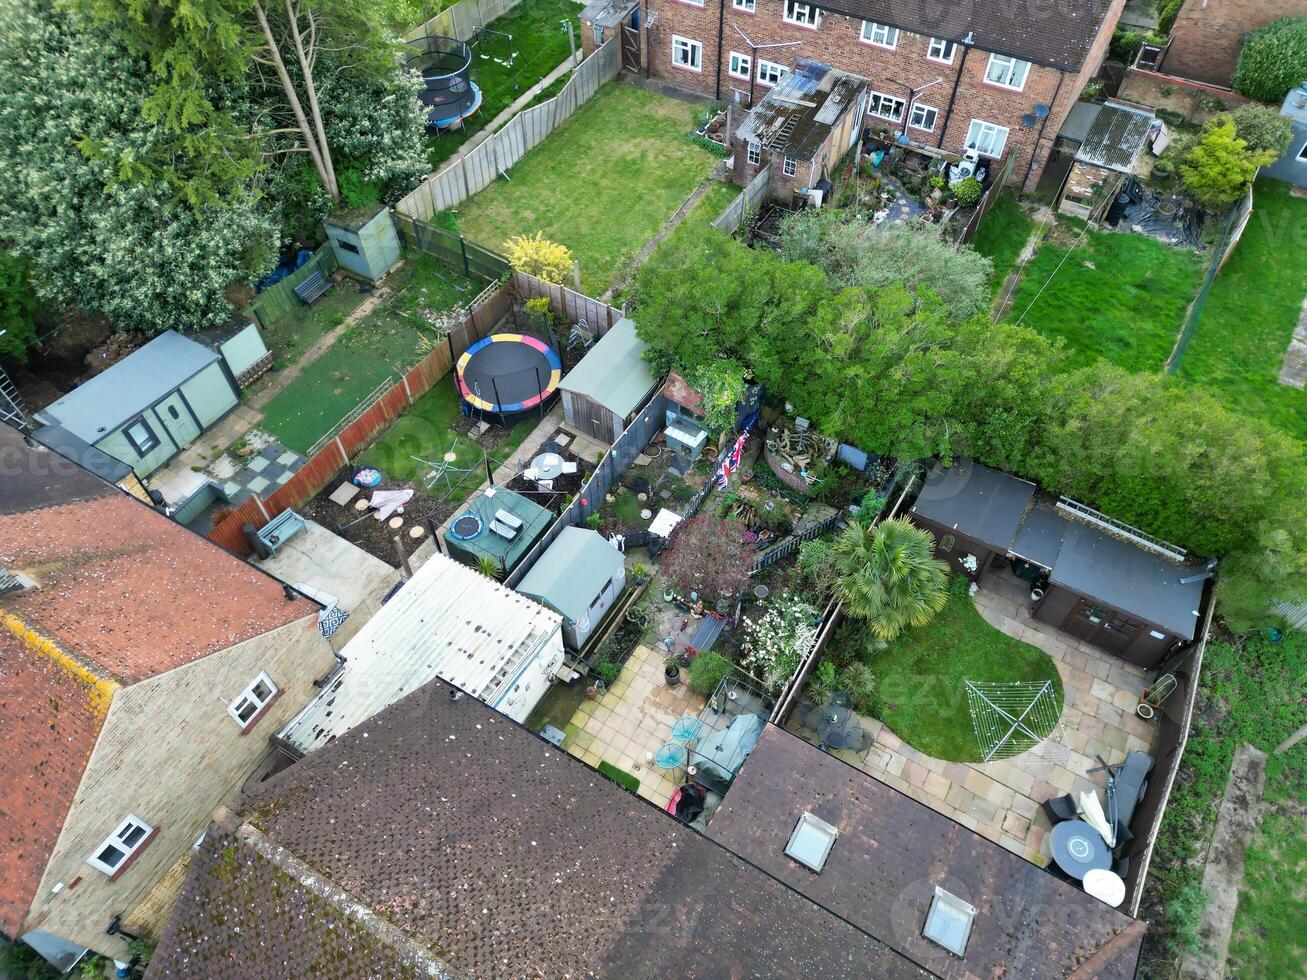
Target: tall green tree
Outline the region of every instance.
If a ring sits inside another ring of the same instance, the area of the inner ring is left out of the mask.
[[[880,641],[892,641],[906,628],[926,625],[945,605],[948,597],[948,565],[934,557],[934,536],[902,518],[893,518],[871,527],[861,522],[851,523],[835,542],[834,555],[838,570],[835,589],[849,614],[866,622],[869,629]]]
[[[28,348],[37,341],[36,318],[37,304],[28,275],[28,261],[6,249],[0,249],[0,357],[10,356],[20,361],[26,361]]]
[[[1239,199],[1251,184],[1263,160],[1261,155],[1250,152],[1247,144],[1239,138],[1234,122],[1226,115],[1212,120],[1182,158],[1178,170],[1185,190],[1204,206],[1214,210],[1227,207]]]

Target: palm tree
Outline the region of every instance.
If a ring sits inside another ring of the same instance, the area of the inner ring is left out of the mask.
[[[872,634],[881,641],[894,640],[906,627],[926,625],[945,605],[948,597],[948,564],[933,557],[935,540],[928,531],[916,527],[904,518],[885,520],[873,528],[859,522],[849,525],[835,543],[835,556],[838,572],[835,590],[850,615],[866,621]]]

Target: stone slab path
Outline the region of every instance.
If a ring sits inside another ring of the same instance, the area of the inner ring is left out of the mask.
[[[1307,299],[1304,299],[1300,317],[1284,359],[1279,377],[1280,383],[1303,389],[1307,383]]]
[[[1200,952],[1186,954],[1181,962],[1181,976],[1187,980],[1223,977],[1244,873],[1245,854],[1258,824],[1266,773],[1267,754],[1244,743],[1236,751],[1211,842],[1201,886],[1209,899],[1199,933],[1203,948]]]

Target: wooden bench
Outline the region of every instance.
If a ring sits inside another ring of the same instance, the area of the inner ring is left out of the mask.
[[[279,514],[257,532],[258,538],[274,553],[294,536],[305,528],[305,520],[290,508]]]
[[[332,284],[320,271],[315,270],[292,289],[301,301],[310,306],[318,299],[329,290]]]

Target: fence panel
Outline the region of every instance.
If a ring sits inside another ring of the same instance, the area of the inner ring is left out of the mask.
[[[328,277],[338,266],[331,244],[323,244],[304,265],[284,279],[260,292],[250,303],[249,310],[262,326],[269,326],[299,307],[302,301],[294,294],[294,288],[316,271]]]
[[[601,336],[626,315],[624,311],[561,285],[549,283],[527,273],[514,271],[514,285],[518,293],[524,300],[547,297],[552,311],[575,326],[584,320],[588,328]]]
[[[975,211],[964,226],[954,232],[954,241],[959,244],[968,244],[984,218],[1006,186],[1019,156],[1020,148],[1015,147],[1004,163],[1000,173],[991,180]]]
[[[464,41],[470,40],[477,30],[516,7],[520,0],[464,0],[446,8],[408,33],[405,38],[410,40],[426,36],[452,36]]]
[[[394,206],[400,214],[421,221],[427,221],[437,212],[452,207],[492,183],[501,172],[509,169],[606,83],[616,77],[621,68],[620,39],[615,34],[576,68],[568,82],[555,98],[517,114],[501,129],[424,181]]]
[[[469,241],[455,233],[406,216],[398,212],[392,212],[396,227],[406,247],[430,254],[453,271],[469,276],[491,281],[500,279],[510,272],[508,260],[502,255]]]
[[[770,160],[717,218],[712,221],[711,226],[732,235],[740,226],[749,212],[761,206],[768,193],[772,172],[772,164]]]

